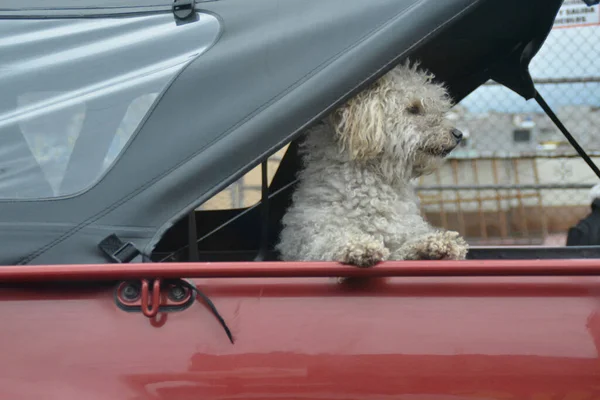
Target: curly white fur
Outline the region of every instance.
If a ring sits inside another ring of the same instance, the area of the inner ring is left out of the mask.
[[[283,228],[277,249],[284,261],[337,261],[362,267],[369,267],[383,260],[430,259],[465,259],[468,247],[466,243],[456,232],[439,230],[429,225],[420,215],[416,195],[410,183],[411,179],[433,172],[440,165],[444,158],[459,142],[445,116],[452,105],[444,87],[433,82],[432,76],[407,62],[386,74],[371,87],[346,103],[320,124],[309,131],[301,147],[304,168],[299,174],[299,184],[293,196],[293,202],[283,219]]]

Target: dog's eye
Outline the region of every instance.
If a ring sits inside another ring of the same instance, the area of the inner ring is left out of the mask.
[[[422,114],[423,110],[422,106],[418,103],[413,103],[406,109],[408,113],[414,115],[418,115]]]

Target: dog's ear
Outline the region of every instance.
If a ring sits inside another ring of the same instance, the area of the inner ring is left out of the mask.
[[[343,150],[347,152],[353,160],[367,160],[375,157],[383,152],[385,144],[385,129],[386,107],[389,97],[389,92],[391,88],[391,82],[384,76],[371,87],[361,92],[331,114],[330,119],[335,131],[337,139]]]

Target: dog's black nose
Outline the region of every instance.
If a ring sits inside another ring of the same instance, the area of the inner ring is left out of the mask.
[[[452,135],[458,140],[461,140],[463,137],[463,133],[459,130],[454,128],[454,129],[451,130]]]

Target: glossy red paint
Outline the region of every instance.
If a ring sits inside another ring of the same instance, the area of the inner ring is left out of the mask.
[[[199,302],[184,311],[159,315],[151,320],[139,313],[124,312],[114,304],[112,283],[82,284],[9,284],[0,288],[0,399],[99,400],[277,399],[446,400],[466,399],[475,400],[594,400],[600,398],[600,276],[567,276],[570,266],[587,266],[586,273],[592,275],[592,263],[557,261],[545,265],[563,265],[562,276],[412,276],[363,279],[343,282],[325,277],[221,278],[193,279],[197,286],[210,297],[232,330],[236,341],[232,346],[214,316]],[[337,277],[344,267],[328,265],[330,275]],[[254,264],[269,273],[280,266]],[[495,262],[496,269],[517,265],[511,262]],[[460,273],[460,265],[475,265],[469,262],[447,264]],[[239,272],[239,265],[226,264],[224,270]],[[211,264],[212,274],[219,265]],[[442,265],[437,262],[418,265]]]
[[[513,276],[600,275],[600,259],[577,259],[575,260],[496,260],[440,261],[418,261],[384,262],[372,268],[357,268],[332,262],[243,262],[199,263],[157,263],[123,264],[41,265],[5,266],[0,268],[0,282],[14,282],[93,279],[98,280],[130,279],[148,277],[165,279],[186,277],[193,278],[241,278],[260,277],[264,278],[281,277],[363,277],[438,276]]]

